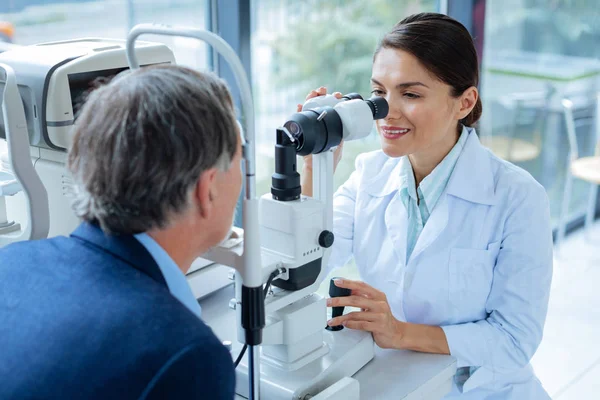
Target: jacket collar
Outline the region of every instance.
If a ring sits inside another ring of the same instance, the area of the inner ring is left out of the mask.
[[[453,173],[448,183],[447,193],[453,196],[475,203],[487,205],[493,205],[496,203],[495,194],[495,180],[491,161],[492,157],[489,151],[482,146],[474,128],[467,128],[469,131],[469,136],[462,153],[458,160]]]
[[[401,157],[397,158],[388,158],[378,173],[370,179],[364,180],[363,189],[372,196],[377,197],[383,197],[397,191],[405,185],[406,176],[402,172],[403,163],[408,161],[406,157]]]
[[[139,241],[132,235],[108,235],[103,232],[98,225],[91,223],[83,222],[70,236],[79,239],[105,251],[122,260],[138,270],[146,274],[159,283],[167,287],[167,285],[159,267],[154,259]]]
[[[475,129],[467,127],[468,137],[464,147],[448,183],[447,194],[475,203],[490,205],[495,204],[494,175],[492,169],[490,152],[482,146],[477,136]],[[372,196],[379,197],[387,196],[402,187],[406,178],[402,173],[402,163],[407,161],[405,156],[398,158],[388,158],[381,169],[375,176],[364,183],[363,189]]]

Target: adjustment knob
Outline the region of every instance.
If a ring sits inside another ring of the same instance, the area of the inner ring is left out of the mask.
[[[318,240],[319,245],[324,248],[328,248],[332,246],[334,242],[334,235],[331,231],[325,230],[320,233]]]
[[[345,297],[351,295],[351,289],[341,288],[335,285],[334,280],[338,279],[338,277],[333,277],[330,282],[329,294],[331,298],[338,297]],[[332,318],[338,317],[342,315],[345,307],[332,307]],[[337,326],[327,326],[326,329],[332,331],[338,331],[343,329],[342,324]]]

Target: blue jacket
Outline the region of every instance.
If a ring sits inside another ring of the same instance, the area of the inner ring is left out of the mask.
[[[69,236],[14,244],[0,250],[0,399],[48,399],[52,398],[119,399],[234,399],[235,377],[231,355],[208,327],[170,294],[159,268],[145,248],[132,236],[107,236],[96,226],[84,223]]]

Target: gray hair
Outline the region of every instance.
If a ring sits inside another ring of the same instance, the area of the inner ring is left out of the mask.
[[[75,181],[74,212],[83,220],[99,224],[106,233],[133,234],[168,226],[171,217],[185,210],[189,203],[189,195],[202,173],[211,168],[228,169],[237,147],[238,133],[231,96],[224,81],[210,73],[201,73],[184,67],[163,65],[144,68],[119,75],[108,84],[91,92],[78,116],[73,133],[73,142],[69,154],[68,167]]]

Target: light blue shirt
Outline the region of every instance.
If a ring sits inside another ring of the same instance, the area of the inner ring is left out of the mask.
[[[492,397],[499,400],[550,399],[537,379],[529,362],[541,341],[548,303],[552,273],[552,229],[548,197],[545,190],[529,173],[497,157],[482,146],[473,128],[466,128],[468,136],[445,188],[433,208],[425,190],[425,202],[431,214],[417,239],[411,256],[406,258],[409,217],[398,190],[403,186],[401,158],[392,158],[379,151],[362,154],[356,158],[356,169],[334,196],[333,229],[335,240],[325,274],[344,265],[353,256],[361,280],[385,293],[392,313],[397,320],[442,327],[450,350],[464,376],[454,378],[452,391],[444,400],[477,400]]]
[[[146,249],[151,255],[157,264],[161,271],[171,294],[193,313],[199,317],[201,314],[201,309],[189,286],[184,274],[173,260],[168,254],[155,240],[145,233],[133,235]]]
[[[440,196],[445,189],[450,178],[468,137],[468,132],[464,126],[460,136],[456,144],[441,162],[434,169],[430,174],[423,179],[417,189],[413,170],[408,157],[403,157],[401,166],[402,184],[399,194],[408,214],[407,251],[407,260],[410,258],[417,241],[432,211],[436,205]]]

